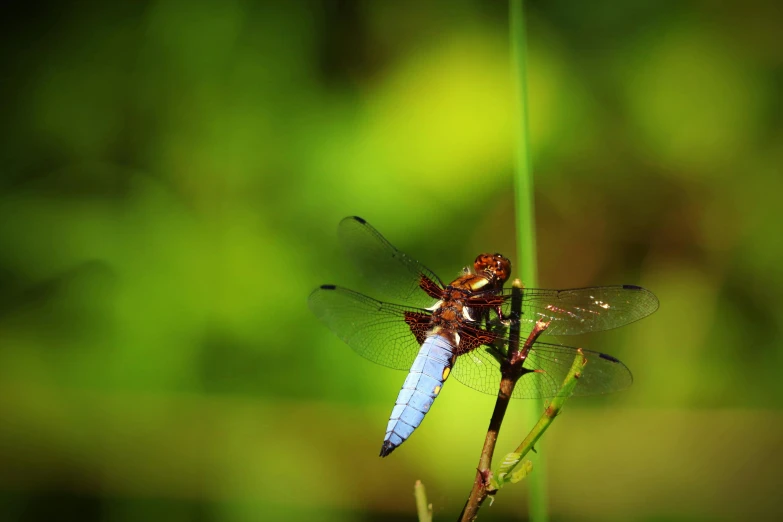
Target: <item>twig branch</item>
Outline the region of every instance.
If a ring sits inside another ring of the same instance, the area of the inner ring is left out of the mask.
[[[571,367],[556,395],[551,401],[534,427],[514,452],[506,455],[496,478],[488,468],[479,468],[473,490],[460,517],[461,521],[471,521],[475,519],[482,504],[487,497],[495,494],[500,487],[509,482],[517,482],[526,476],[532,468],[531,462],[527,461],[523,464],[523,468],[514,472],[522,460],[549,427],[556,416],[560,413],[565,402],[572,394],[587,360],[580,349],[575,357]],[[497,431],[492,438],[488,433],[482,453],[481,463],[485,462],[485,453],[489,447],[489,461],[491,461],[491,453],[494,449],[494,442],[497,437]],[[532,345],[531,338],[535,333],[535,329],[524,345],[529,350],[528,344]],[[539,335],[545,330],[545,325],[535,336]],[[496,410],[501,398],[499,394]],[[491,444],[486,443],[492,439]]]
[[[517,482],[526,476],[533,467],[529,461],[525,462],[522,469],[515,471],[521,461],[534,446],[561,410],[566,400],[572,395],[587,361],[580,348],[576,355],[569,371],[555,396],[550,402],[534,427],[514,452],[506,455],[495,477],[491,469],[491,464],[497,439],[501,425],[516,383],[525,374],[532,371],[523,367],[536,340],[548,328],[549,323],[538,321],[520,349],[519,342],[522,288],[521,282],[517,279],[513,282],[511,310],[511,323],[509,337],[509,349],[506,357],[498,356],[501,366],[501,379],[498,395],[482,451],[474,484],[459,520],[463,522],[474,521],[481,506],[488,496],[495,494],[500,487],[509,482]]]
[[[460,516],[460,521],[470,521],[475,519],[479,508],[490,492],[491,464],[498,435],[511,397],[517,381],[525,373],[530,372],[523,367],[524,361],[537,338],[547,329],[549,323],[537,322],[533,330],[529,335],[521,349],[519,345],[520,312],[521,308],[522,284],[518,279],[513,282],[512,293],[510,339],[508,357],[498,357],[501,365],[501,378],[498,395],[482,450],[476,476],[471,492]]]
[[[584,357],[583,352],[579,349],[570,369],[556,395],[551,401],[536,424],[527,436],[512,454],[519,455],[515,458],[516,463],[507,467],[506,475],[510,477],[519,463],[534,446],[535,444],[551,424],[554,419],[561,411],[565,402],[572,394],[577,384],[583,369],[587,363],[587,359]]]

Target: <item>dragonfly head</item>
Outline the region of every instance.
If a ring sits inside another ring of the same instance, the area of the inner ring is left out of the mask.
[[[474,269],[477,274],[485,275],[488,279],[491,285],[496,285],[500,287],[507,281],[511,273],[511,263],[507,258],[498,253],[493,254],[485,253],[478,256],[474,262]]]

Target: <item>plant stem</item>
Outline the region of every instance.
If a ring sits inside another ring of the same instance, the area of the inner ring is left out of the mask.
[[[426,491],[424,486],[420,480],[417,480],[414,487],[414,494],[416,503],[419,522],[432,522],[432,506],[427,502]]]
[[[479,509],[490,492],[491,464],[500,428],[516,383],[526,371],[523,367],[524,359],[539,336],[546,330],[548,323],[538,323],[528,337],[522,349],[519,348],[520,315],[522,292],[522,283],[517,279],[513,284],[511,325],[508,357],[501,358],[501,378],[498,395],[482,450],[473,487],[460,516],[462,522],[475,520]]]
[[[523,460],[561,411],[566,400],[572,395],[587,361],[579,348],[569,371],[555,396],[551,401],[533,428],[512,454],[507,455],[505,461],[517,462],[509,467],[502,465],[499,474],[493,478],[490,469],[482,467],[484,463],[491,461],[497,435],[508,400],[516,382],[523,372],[510,379],[511,388],[507,397],[503,391],[503,382],[501,388],[483,450],[479,467],[473,489],[460,517],[462,522],[475,520],[479,509],[487,496],[495,494],[504,483],[517,481],[521,478],[514,478],[514,471],[522,463],[526,468],[522,476],[529,474],[532,464]],[[525,344],[523,350],[529,350],[539,335],[543,333],[549,323],[538,322]],[[493,431],[493,427],[497,422],[497,430]],[[495,416],[500,410],[499,417]]]
[[[526,56],[526,39],[522,0],[510,0],[510,21],[512,68],[514,72],[518,129],[516,145],[516,164],[514,173],[517,240],[520,268],[518,272],[525,286],[535,288],[537,277],[537,265],[535,219],[534,190],[529,132],[528,99],[526,73],[527,69]]]
[[[519,132],[516,144],[515,193],[518,257],[521,277],[526,286],[533,287],[537,286],[536,244],[534,194],[529,127],[527,81],[526,33],[523,6],[523,0],[510,0],[509,8],[511,52],[514,75]],[[530,479],[529,513],[531,522],[543,522],[547,520],[547,497],[545,485],[546,478],[545,469],[539,452],[534,463],[536,471]],[[529,401],[526,417],[532,422],[541,410],[542,404],[540,400]]]
[[[505,376],[501,379],[500,388],[485,440],[472,490],[460,516],[459,520],[465,522],[475,520],[479,510],[488,494],[489,475],[491,471],[491,462],[500,428],[507,408],[510,397],[516,383],[516,379],[511,379]]]
[[[587,363],[587,360],[580,349],[575,357],[569,372],[566,376],[556,396],[552,399],[534,427],[514,452],[519,454],[519,460],[518,465],[536,443],[550,425],[556,416],[560,413],[565,402],[571,395],[578,382],[582,371]],[[512,474],[516,465],[507,471],[508,476]]]

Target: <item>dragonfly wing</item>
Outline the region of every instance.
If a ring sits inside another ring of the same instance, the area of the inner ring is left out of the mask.
[[[582,349],[580,354],[575,347],[536,341],[524,366],[537,372],[524,375],[520,380],[524,383],[527,378],[529,382],[522,385],[522,394],[532,394],[531,388],[540,387],[542,397],[552,397],[556,395],[577,356],[583,357],[588,361],[581,373],[573,395],[583,396],[607,394],[626,389],[632,385],[633,379],[631,372],[622,362],[612,356],[603,353]],[[514,397],[518,397],[515,389]]]
[[[385,303],[350,290],[332,285],[323,285],[312,293],[307,301],[312,312],[332,331],[360,355],[376,363],[399,370],[409,370],[429,327],[429,313],[425,310]]]
[[[615,358],[605,354],[584,349],[580,355],[575,347],[540,342],[536,342],[523,366],[532,371],[523,375],[517,382],[512,397],[517,399],[548,398],[556,396],[577,355],[585,357],[587,361],[574,391],[574,395],[583,396],[605,394],[625,389],[631,386],[633,380],[631,373],[625,365]],[[484,393],[494,395],[498,393],[501,375],[499,361],[492,355],[493,347],[480,347],[458,357],[453,370],[453,377],[467,386]]]
[[[574,335],[611,329],[626,325],[641,319],[653,313],[659,306],[658,298],[650,291],[636,285],[617,285],[563,290],[541,289],[523,289],[522,318],[523,328],[531,329],[534,323],[539,320],[551,321],[544,335]],[[504,304],[503,308],[504,314],[510,314],[510,302],[512,289],[503,289]]]
[[[451,375],[461,383],[471,388],[480,392],[492,395],[498,395],[501,373],[500,365],[498,361],[492,354],[492,349],[485,346],[481,346],[457,357]]]
[[[422,276],[443,287],[443,283],[433,272],[417,261],[399,250],[390,243],[373,227],[360,217],[352,216],[343,219],[339,224],[338,233],[342,245],[348,256],[356,265],[360,272],[383,298],[402,301],[420,308],[428,308],[437,301],[421,289]]]

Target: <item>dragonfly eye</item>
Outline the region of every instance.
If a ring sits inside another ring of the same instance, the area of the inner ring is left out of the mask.
[[[511,265],[510,261],[499,253],[493,254],[482,254],[477,257],[474,263],[474,266],[477,273],[485,273],[496,279],[501,283],[503,283],[510,277],[511,269]]]

